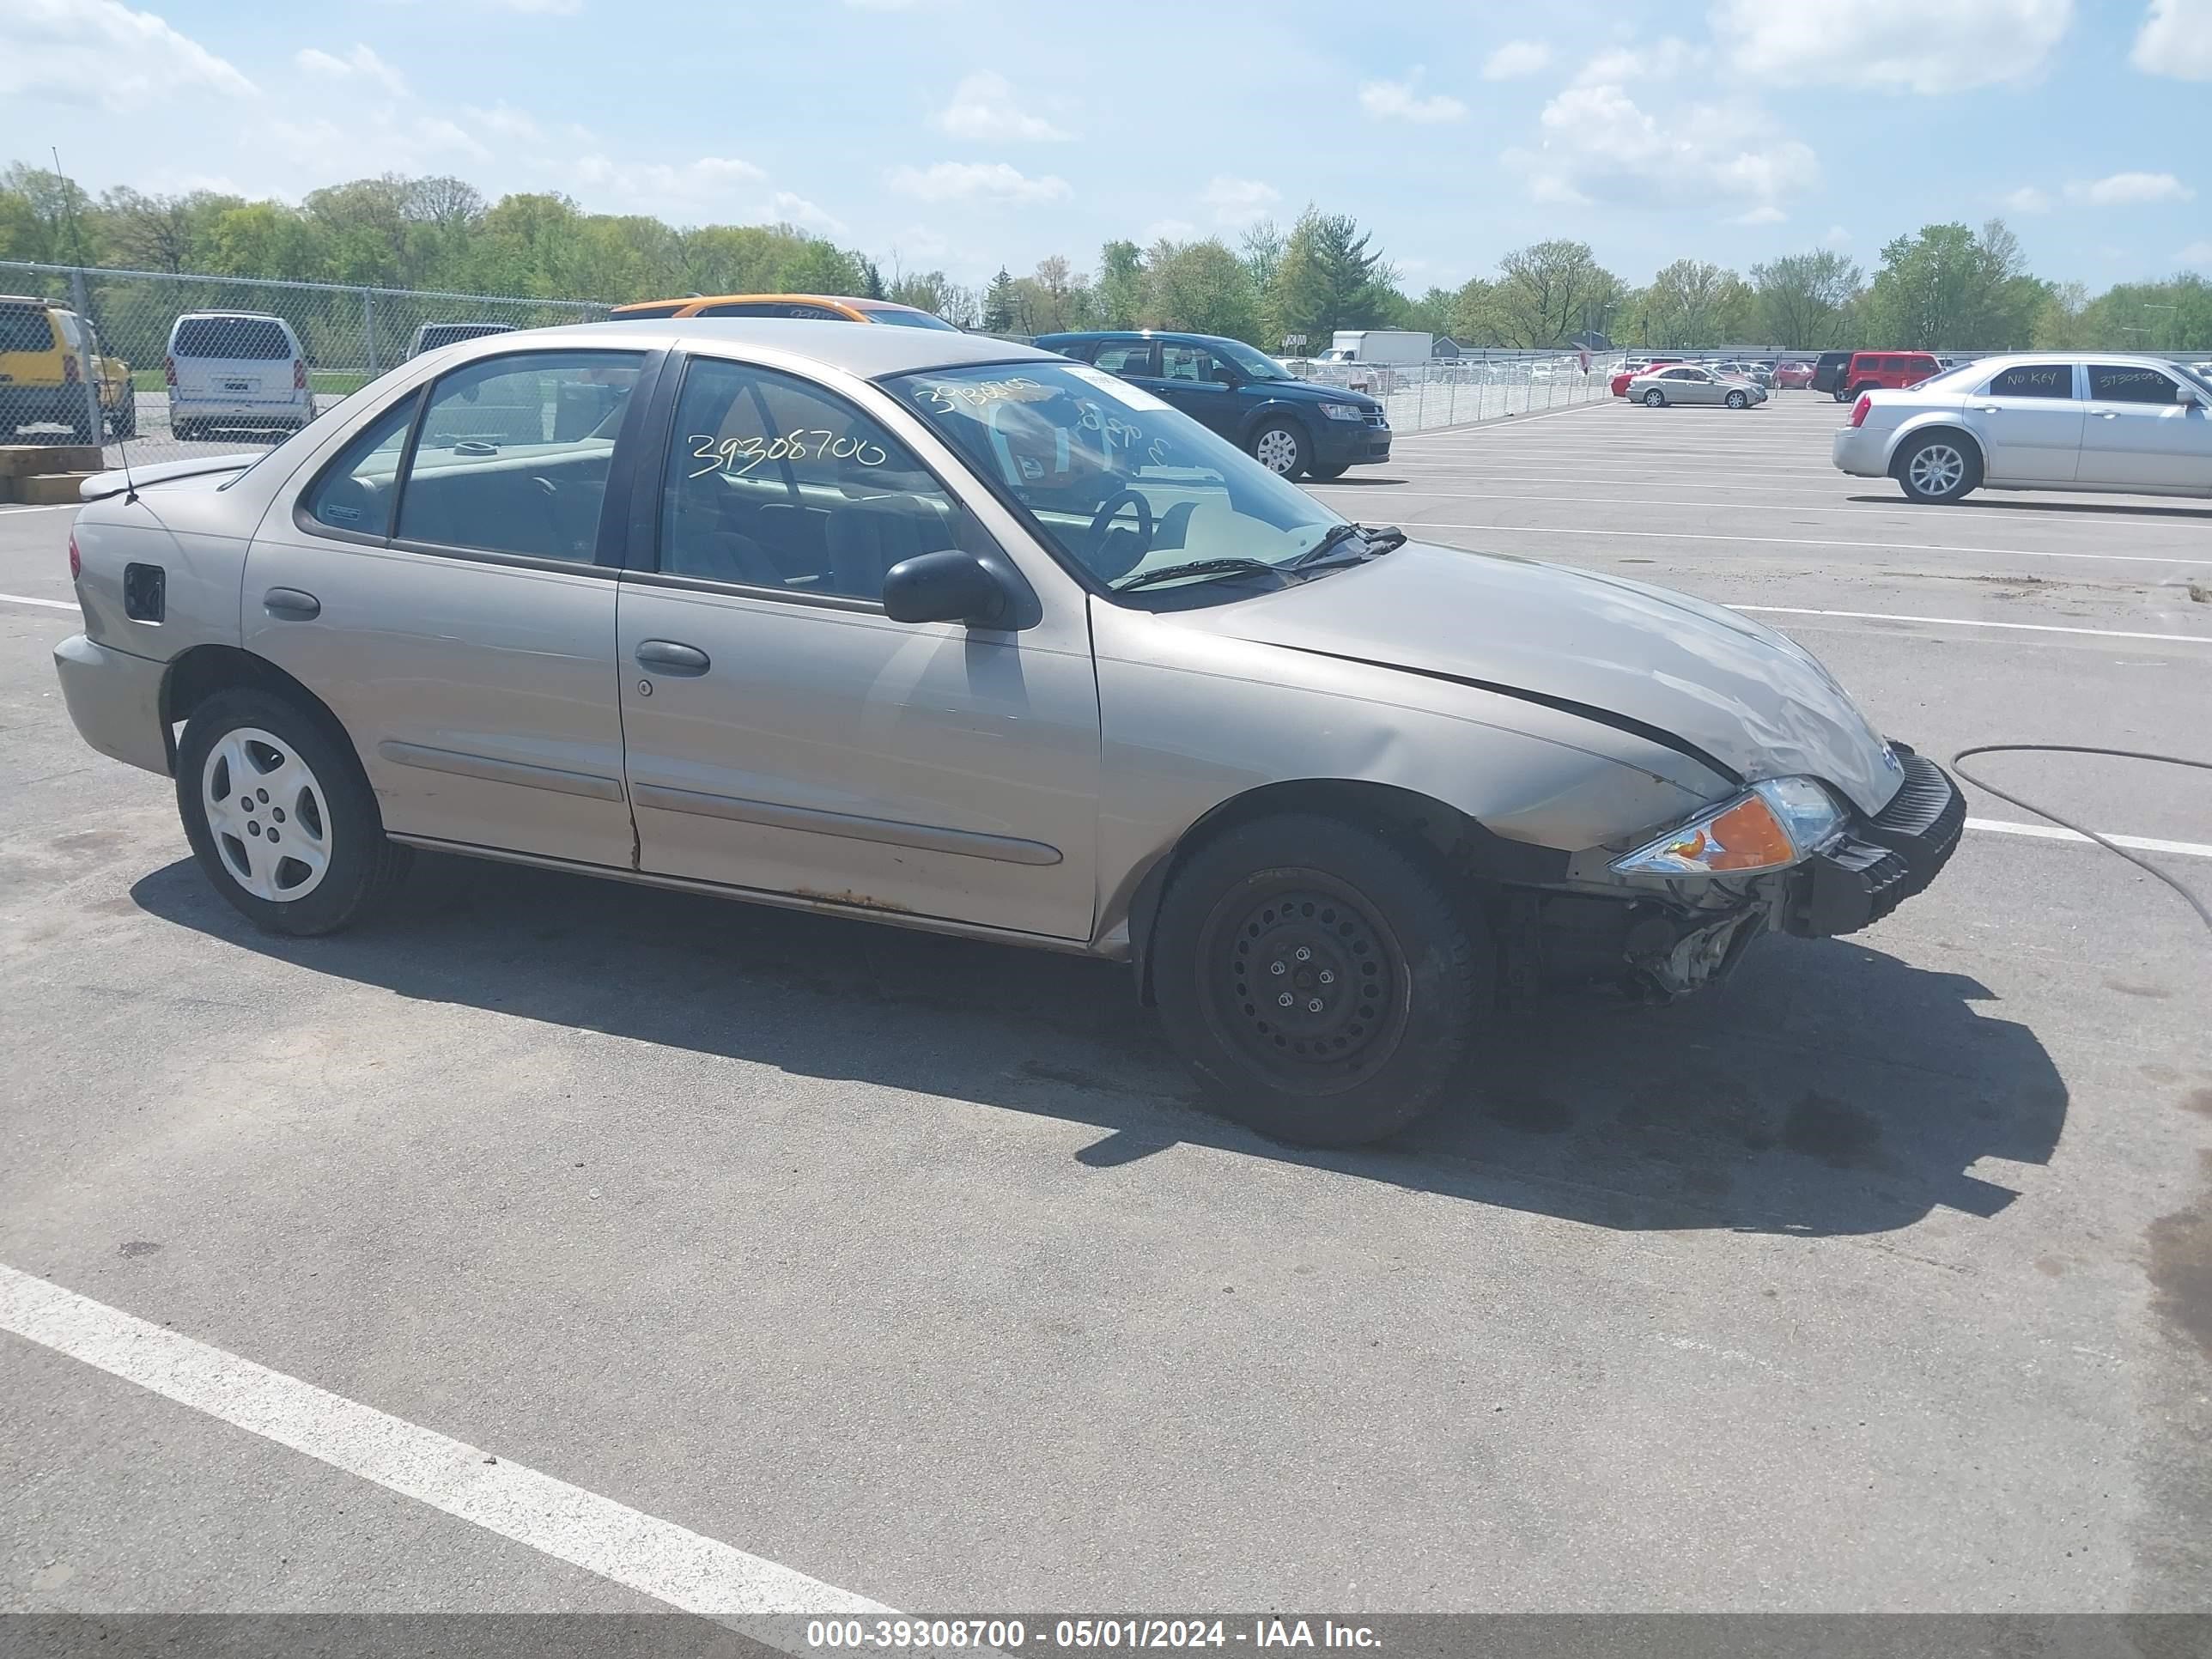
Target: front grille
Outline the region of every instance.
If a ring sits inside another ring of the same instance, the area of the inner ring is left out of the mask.
[[[1962,834],[1966,813],[1965,798],[1937,764],[1908,750],[1905,752],[1905,781],[1869,826],[1869,838],[1902,854],[1911,872],[1905,896],[1921,891],[1948,860]]]

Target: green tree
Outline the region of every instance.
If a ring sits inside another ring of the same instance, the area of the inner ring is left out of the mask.
[[[1765,342],[1784,349],[1814,349],[1832,348],[1839,342],[1850,305],[1863,286],[1863,274],[1857,264],[1833,249],[1780,258],[1753,267],[1750,274],[1757,298],[1758,334]]]
[[[1257,295],[1244,263],[1217,238],[1178,245],[1163,242],[1155,246],[1147,259],[1143,321],[1149,326],[1231,337],[1261,344],[1261,312]]]
[[[1741,309],[1740,282],[1735,273],[1707,262],[1684,258],[1660,269],[1627,308],[1639,343],[1652,347],[1711,346],[1730,339],[1728,312]]]
[[[1002,265],[990,283],[984,300],[982,327],[986,333],[1015,332],[1022,319],[1021,296],[1018,294],[1010,271]]]
[[[1886,344],[1927,349],[1954,348],[2003,349],[2028,343],[2049,295],[2049,286],[2028,275],[2016,240],[2002,221],[1991,219],[1978,234],[1961,222],[1925,226],[1915,236],[1896,238],[1882,249],[1882,264],[1869,289],[1867,321],[1874,335]]]
[[[1477,333],[1479,343],[1536,349],[1565,344],[1572,335],[1591,330],[1608,331],[1625,296],[1620,280],[1599,264],[1586,243],[1553,239],[1511,252],[1500,260],[1500,277],[1480,294]]]
[[[1395,275],[1381,251],[1370,246],[1370,239],[1349,216],[1321,214],[1310,205],[1302,215],[1287,238],[1268,293],[1267,311],[1271,322],[1286,333],[1304,334],[1311,349],[1325,348],[1335,330],[1371,326],[1383,320]]]
[[[1142,255],[1135,243],[1123,239],[1108,241],[1102,248],[1096,287],[1098,325],[1112,330],[1134,326],[1144,300],[1144,276]]]

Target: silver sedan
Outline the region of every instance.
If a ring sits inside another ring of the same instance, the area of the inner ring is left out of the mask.
[[[2212,496],[2212,380],[2163,357],[2096,354],[2020,354],[1982,360],[1905,390],[1879,390],[1862,395],[1832,441],[1832,460],[1847,475],[1894,477],[1908,499],[1929,503],[1954,502],[1977,489],[2043,489]]]
[[[503,334],[417,356],[273,450],[92,479],[70,547],[86,629],[55,653],[70,713],[93,748],[173,779],[185,836],[212,888],[255,926],[285,935],[331,933],[375,907],[417,847],[1126,962],[1173,1043],[1224,1110],[1280,1139],[1341,1145],[1382,1136],[1460,1088],[1477,1046],[1510,1018],[1505,991],[1601,980],[1674,997],[1726,975],[1763,935],[1850,933],[1924,888],[1954,849],[1965,805],[1939,767],[1889,742],[1806,651],[1735,611],[1618,577],[1413,543],[1393,528],[1352,524],[1155,395],[1091,366],[981,336],[808,321],[663,320]],[[702,939],[744,925],[702,906]]]
[[[1671,404],[1716,405],[1741,410],[1765,403],[1770,395],[1765,386],[1698,365],[1675,364],[1650,370],[1630,380],[1626,395],[1631,399],[1656,409]]]

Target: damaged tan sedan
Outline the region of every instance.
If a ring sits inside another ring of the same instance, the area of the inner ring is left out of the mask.
[[[1924,887],[1954,849],[1964,805],[1942,770],[1878,734],[1826,670],[1796,644],[1731,611],[1641,583],[1431,545],[1346,520],[1139,387],[1086,366],[984,337],[816,323],[677,320],[503,334],[415,357],[272,451],[94,479],[71,544],[86,629],[56,652],[70,711],[94,749],[173,779],[185,834],[210,881],[261,928],[328,933],[370,911],[419,846],[1123,961],[1221,1109],[1274,1137],[1322,1145],[1373,1140],[1429,1109],[1523,995],[1544,985],[1607,981],[1671,998],[1722,977],[1763,934],[1848,933]],[[702,926],[743,927],[739,912],[702,911]]]

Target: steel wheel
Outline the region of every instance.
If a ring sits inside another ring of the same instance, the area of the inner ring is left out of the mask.
[[[331,865],[331,816],[322,783],[296,751],[274,734],[258,727],[238,727],[225,733],[209,752],[202,769],[202,804],[218,856],[228,874],[246,892],[266,902],[290,902],[303,898],[319,886]]]
[[[1907,478],[1911,487],[1920,494],[1932,497],[1945,497],[1957,489],[1966,474],[1966,457],[1954,447],[1941,441],[1924,443],[1912,455],[1907,467]]]
[[[1211,917],[1200,945],[1217,1029],[1273,1085],[1292,1094],[1328,1095],[1355,1087],[1378,1070],[1395,1053],[1407,1019],[1407,978],[1396,942],[1351,888],[1317,871],[1284,871],[1255,881]]]
[[[1301,447],[1295,434],[1283,427],[1269,427],[1259,434],[1254,445],[1254,456],[1271,471],[1284,477],[1294,476],[1299,468]]]

